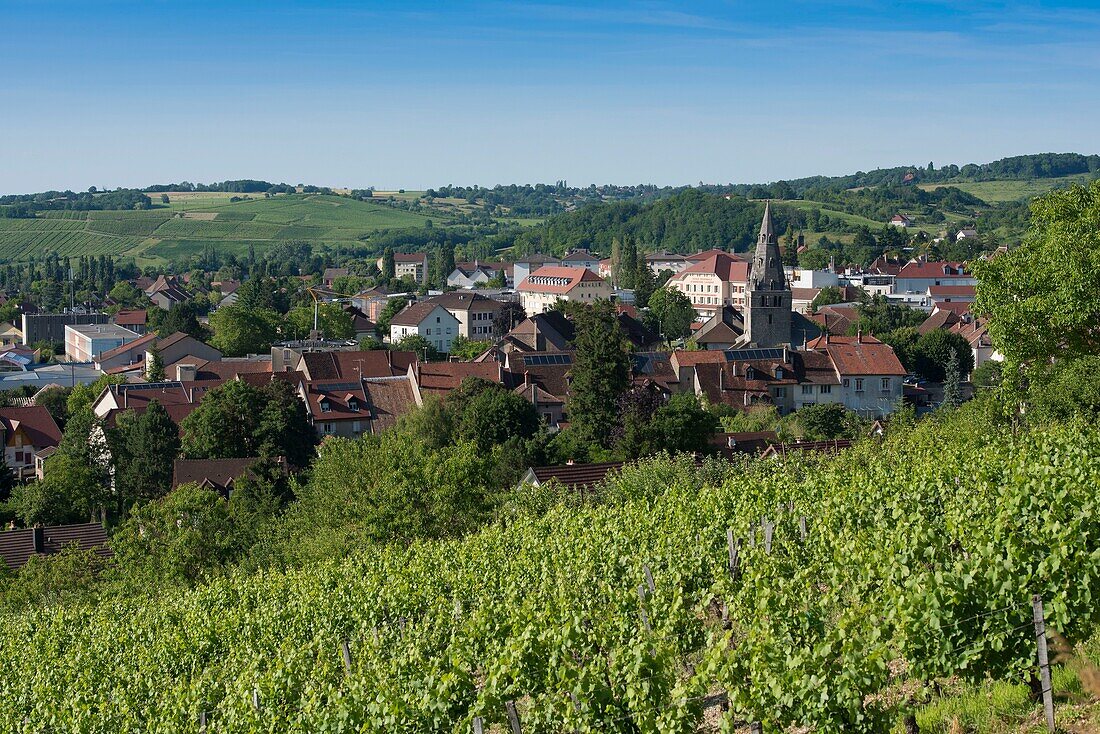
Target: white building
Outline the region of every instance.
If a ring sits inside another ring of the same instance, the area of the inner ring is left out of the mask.
[[[74,362],[89,362],[97,360],[102,353],[116,348],[140,338],[139,334],[123,327],[110,323],[106,324],[65,325],[65,352],[68,360]]]
[[[787,280],[791,288],[814,288],[835,287],[840,285],[840,278],[837,273],[830,270],[818,270],[789,266],[784,266]]]
[[[482,341],[492,340],[494,336],[494,322],[505,305],[501,302],[477,293],[454,291],[431,298],[430,302],[443,306],[458,322],[459,326],[458,334],[471,340]]]
[[[552,308],[559,300],[566,301],[592,302],[597,299],[610,300],[612,293],[611,286],[590,269],[580,267],[544,266],[522,280],[517,288],[520,295],[522,305],[528,316],[542,313]]]
[[[417,335],[424,337],[439,353],[449,353],[453,339],[460,334],[459,320],[441,305],[430,300],[410,305],[392,318],[390,325],[390,340],[394,345],[406,336]]]

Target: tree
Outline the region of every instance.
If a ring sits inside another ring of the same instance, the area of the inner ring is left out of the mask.
[[[646,262],[644,253],[638,253],[638,258],[635,267],[634,287],[635,305],[640,308],[646,307],[657,286],[656,278]]]
[[[109,294],[110,298],[121,306],[131,307],[137,305],[142,302],[144,295],[140,290],[130,283],[126,281],[120,281],[111,288]]]
[[[463,360],[472,360],[484,352],[492,346],[492,342],[484,341],[472,340],[459,334],[452,342],[451,347],[450,356]]]
[[[190,300],[172,306],[160,319],[157,328],[158,335],[163,338],[178,332],[186,333],[198,339],[204,339],[207,333],[198,320],[195,306]]]
[[[180,451],[179,429],[158,401],[152,399],[145,411],[125,421],[121,421],[112,433],[111,440],[115,471],[115,487],[126,507],[138,502],[163,496],[171,486],[173,473],[173,464]]]
[[[521,304],[513,301],[508,301],[503,304],[494,320],[494,336],[497,340],[501,339],[517,325],[526,319],[527,315]]]
[[[501,444],[513,437],[524,439],[532,438],[542,425],[537,411],[531,402],[497,385],[493,384],[465,404],[458,428],[458,439],[474,442],[481,451],[488,451],[495,445]]]
[[[671,453],[686,452],[704,453],[709,449],[711,438],[720,425],[718,418],[703,408],[695,395],[686,393],[672,396],[667,404],[658,408],[653,417],[651,424],[652,439],[651,452],[666,451]]]
[[[306,468],[312,460],[317,439],[316,433],[309,421],[307,410],[291,383],[281,380],[272,380],[260,389],[261,399],[265,404],[261,411],[255,437],[257,446],[256,455],[273,458],[284,457],[291,467]]]
[[[160,200],[162,204],[166,204],[166,205],[170,203],[170,197],[165,193],[166,194],[161,194]]]
[[[146,369],[146,379],[150,382],[162,382],[166,377],[165,366],[158,349],[154,346],[149,351],[149,363]]]
[[[1003,375],[1003,362],[990,359],[974,369],[971,374],[971,382],[975,390],[979,390],[995,388],[1002,383]]]
[[[393,248],[387,247],[384,251],[382,261],[382,268],[381,266],[382,275],[387,281],[392,280],[396,277],[395,255]]]
[[[914,371],[926,379],[936,382],[944,381],[946,370],[952,354],[956,354],[960,376],[969,374],[973,368],[973,355],[968,341],[959,334],[941,329],[935,329],[920,336],[913,345],[910,351],[910,357]]]
[[[273,279],[265,277],[253,277],[243,282],[238,289],[236,302],[232,305],[244,309],[264,309],[282,312],[286,310],[285,298],[279,293],[278,285]]]
[[[261,308],[255,309],[235,305],[220,308],[210,316],[210,325],[214,333],[209,343],[227,356],[244,356],[251,353],[263,353],[268,351],[271,345],[277,338],[281,320],[277,311]]]
[[[826,440],[844,437],[850,434],[850,417],[848,411],[840,403],[823,403],[805,407],[796,411],[795,417],[802,430],[802,437],[808,440]]]
[[[393,317],[408,305],[408,298],[400,296],[388,299],[385,305],[379,315],[377,322],[377,327],[380,333],[384,335],[388,335],[390,331],[390,323]]]
[[[416,353],[420,361],[432,361],[440,359],[440,355],[434,344],[424,337],[418,334],[408,334],[398,341],[394,346],[395,349],[403,351],[411,351]]]
[[[355,335],[353,318],[337,303],[322,303],[317,306],[318,326],[326,338],[333,339],[350,339]],[[305,337],[313,330],[314,306],[301,306],[292,309],[286,314],[285,325],[288,334],[300,339]]]
[[[844,302],[843,294],[840,288],[836,286],[827,286],[822,288],[814,298],[810,305],[811,312],[815,312],[822,306]]]
[[[58,452],[47,461],[44,478],[39,481],[17,486],[12,490],[8,507],[26,525],[44,524],[49,525],[88,522],[94,519],[94,513],[101,507],[106,499],[100,473],[97,468],[84,463],[72,456]]]
[[[198,407],[182,421],[183,438],[182,451],[186,458],[195,459],[241,458],[258,455],[257,428],[265,403],[260,390],[245,382],[233,380],[211,390],[204,395]]]
[[[943,383],[943,396],[941,407],[949,409],[958,407],[962,401],[960,386],[959,361],[958,350],[952,349],[945,367],[945,375]]]
[[[1023,244],[996,257],[971,263],[978,282],[975,312],[988,315],[990,335],[996,348],[1005,358],[1005,375],[1044,374],[1051,360],[1067,361],[1100,354],[1100,300],[1096,297],[1100,289],[1100,179],[1086,188],[1078,185],[1055,191],[1034,201],[1031,207],[1031,228]]]
[[[323,443],[308,482],[296,489],[298,500],[289,506],[274,534],[272,552],[277,561],[295,563],[313,559],[339,557],[366,544],[391,542],[410,543],[413,539],[453,536],[481,527],[490,516],[495,488],[490,483],[494,459],[466,441],[432,450],[425,442],[409,440],[406,434],[391,431],[378,436],[365,436],[357,440],[335,438]]]
[[[915,372],[914,363],[914,348],[921,335],[916,327],[903,327],[876,336],[883,342],[890,346],[899,360],[908,372]]]
[[[193,484],[184,484],[158,500],[138,506],[112,537],[110,543],[116,561],[110,573],[111,579],[128,592],[148,594],[149,590],[167,586],[190,585],[217,574],[233,558],[236,544],[227,502],[215,490]]]
[[[655,290],[649,300],[649,310],[659,331],[669,342],[690,336],[692,323],[695,317],[695,312],[690,300],[687,296],[677,289],[666,287]]]
[[[578,310],[575,317],[575,354],[572,372],[572,381],[566,407],[570,422],[579,434],[596,445],[609,449],[613,427],[618,419],[618,397],[628,388],[630,379],[630,362],[628,349],[614,310],[610,302],[599,300]]]
[[[305,407],[288,382],[275,379],[260,389],[241,381],[230,381],[206,393],[197,409],[184,419],[182,450],[187,458],[210,458],[285,457],[292,466],[301,467],[308,465],[316,440],[315,432],[309,424]]]

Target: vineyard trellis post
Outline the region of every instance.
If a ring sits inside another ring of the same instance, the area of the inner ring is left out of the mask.
[[[1048,731],[1055,732],[1055,724],[1050,671],[1042,596],[1037,594],[1032,596],[1033,619],[1036,637],[1038,662],[1040,671],[1040,678],[1045,719]]]
[[[728,570],[732,581],[737,581],[740,576],[739,552],[740,548],[740,538],[735,538],[732,527],[727,527],[727,540],[729,557],[728,564]]]
[[[482,717],[474,717],[473,722],[473,734],[483,734],[483,721]]]
[[[205,734],[207,731],[207,712],[204,710],[199,713],[199,730],[200,734]]]
[[[349,642],[347,639],[341,640],[341,651],[346,674],[350,675],[352,671],[352,660]]]
[[[505,704],[507,716],[512,734],[522,734],[522,731],[516,706],[514,701],[508,699]]]

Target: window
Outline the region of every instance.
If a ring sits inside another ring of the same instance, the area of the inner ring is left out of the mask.
[[[855,388],[856,392],[863,392],[863,378],[856,378],[855,384]]]
[[[323,429],[324,433],[329,434],[334,432],[334,423],[323,423]]]
[[[360,433],[362,429],[361,428],[361,422],[358,420],[353,421],[352,428],[354,433]]]
[[[348,399],[348,406],[349,410],[357,412],[361,409],[360,408],[359,401],[355,398]]]
[[[777,387],[775,394],[777,398],[786,398],[786,387]]]
[[[848,388],[850,385],[850,381],[848,378],[844,378],[842,382],[843,387]]]
[[[321,412],[326,413],[331,411],[331,405],[329,400],[326,396],[319,401],[319,405]]]
[[[807,395],[813,394],[812,393],[812,385],[803,385],[802,388],[802,394]]]
[[[881,382],[881,386],[883,391],[888,391],[890,388],[890,378],[882,378]]]
[[[827,394],[831,393],[831,385],[821,385],[819,389],[819,394]]]
[[[441,319],[441,317],[437,316],[436,319],[436,323],[440,323]]]

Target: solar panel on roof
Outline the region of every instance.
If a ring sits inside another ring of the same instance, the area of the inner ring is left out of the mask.
[[[734,360],[757,360],[782,359],[784,355],[784,349],[768,348],[757,348],[755,349],[750,349],[730,350],[726,352],[727,359]]]
[[[360,387],[360,382],[342,382],[338,383],[324,384],[319,386],[320,389],[326,392],[331,392],[355,390]]]
[[[525,365],[532,366],[562,365],[568,365],[572,364],[572,356],[567,354],[552,354],[550,355],[529,355],[524,357],[523,361]]]

